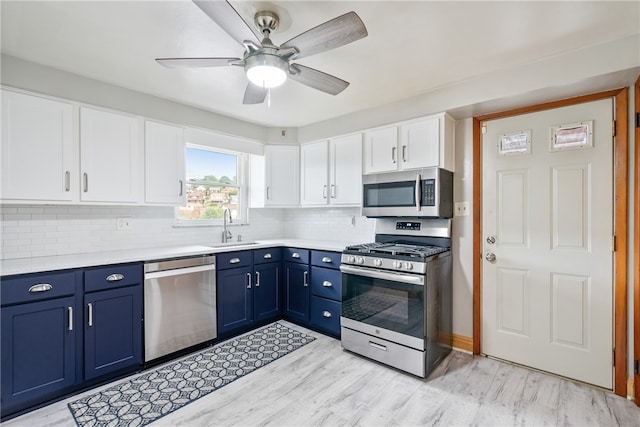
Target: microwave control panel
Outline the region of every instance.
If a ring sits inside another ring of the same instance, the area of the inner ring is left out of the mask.
[[[422,185],[421,206],[436,206],[436,190],[435,179],[428,179],[422,181]]]

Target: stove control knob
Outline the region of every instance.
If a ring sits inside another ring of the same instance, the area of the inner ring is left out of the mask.
[[[349,255],[346,260],[349,263],[355,263],[356,258],[354,257],[356,256],[350,255]]]
[[[359,264],[363,264],[365,260],[364,259],[363,257],[357,257],[356,261],[358,265]]]
[[[375,266],[379,267],[382,266],[383,263],[382,259],[375,259],[373,262]]]
[[[397,269],[402,269],[402,263],[399,261],[394,261],[393,263],[393,267]]]
[[[413,264],[409,262],[405,262],[404,264],[404,268],[408,270],[412,270],[413,268]]]

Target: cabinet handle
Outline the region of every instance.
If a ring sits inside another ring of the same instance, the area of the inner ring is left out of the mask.
[[[184,185],[183,180],[179,180],[179,196],[183,196],[184,192],[183,185]]]
[[[396,164],[396,147],[392,147],[391,158],[392,156],[392,163]]]
[[[374,348],[379,349],[377,350],[387,351],[387,347],[383,345],[370,341],[369,340],[369,345]]]
[[[328,310],[327,312],[326,310],[322,312],[323,317],[328,318],[332,317],[332,315]]]
[[[300,258],[300,254],[296,252],[297,253],[293,253],[292,256],[292,258],[298,259]]]
[[[256,276],[255,287],[259,287],[260,285],[260,273],[258,272],[256,272]]]
[[[88,175],[87,173],[83,173],[83,190],[85,193],[88,192]]]
[[[73,309],[72,307],[68,307],[67,309],[68,313],[68,329],[69,331],[73,331]]]
[[[93,326],[93,307],[92,303],[89,303],[87,304],[88,308],[88,326],[91,327]]]
[[[403,145],[402,148],[402,161],[404,162],[408,161],[406,159],[406,150],[407,146],[405,145]]]
[[[325,287],[331,287],[333,286],[331,282],[327,281],[323,281],[322,286]]]
[[[306,271],[304,271],[303,278],[303,286],[306,287],[308,286],[308,272]]]
[[[37,284],[30,287],[28,291],[30,293],[34,293],[45,292],[50,290],[54,287],[50,284],[46,283],[40,283],[42,284]]]
[[[251,281],[252,283],[252,277],[251,273],[247,273],[247,287],[249,290],[252,286]]]
[[[330,187],[330,197],[332,198],[336,198],[336,188],[335,184],[331,184]]]
[[[271,259],[272,257],[273,256],[269,253],[265,253],[267,254],[264,254],[263,258],[266,259]]]
[[[327,185],[323,185],[323,198],[326,199],[327,197]]]
[[[233,258],[228,262],[231,264],[236,264],[240,262],[240,259],[238,258]]]
[[[415,189],[415,193],[416,207],[417,211],[421,211],[421,195],[422,191],[421,186],[422,185],[421,174],[417,174],[416,178]]]
[[[119,273],[114,273],[116,274],[112,274],[106,277],[106,280],[109,282],[113,282],[120,281],[124,279],[124,275]]]
[[[266,198],[268,201],[271,197],[270,192],[270,186],[267,186],[266,189]]]
[[[322,260],[322,262],[326,263],[330,263],[332,262],[331,258],[327,257],[323,257]]]
[[[65,191],[68,192],[70,191],[70,171],[65,171]]]

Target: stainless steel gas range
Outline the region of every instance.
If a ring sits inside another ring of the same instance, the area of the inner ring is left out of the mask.
[[[342,345],[345,349],[421,377],[426,377],[451,349],[452,303],[451,219],[424,219],[380,218],[376,220],[376,242],[345,247],[341,259],[342,283],[342,306],[341,323]]]

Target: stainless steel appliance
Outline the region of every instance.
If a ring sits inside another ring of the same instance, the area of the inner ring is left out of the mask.
[[[195,257],[160,261],[145,264],[144,305],[145,354],[144,358],[146,362],[213,339],[217,337],[216,311],[215,256],[199,256]]]
[[[342,288],[341,338],[343,348],[418,376],[425,378],[451,349],[452,295],[451,227],[449,219],[395,219],[385,218],[376,220],[376,242],[346,247],[341,258]]]
[[[416,217],[449,218],[453,217],[453,172],[434,167],[417,170],[376,174],[363,176],[363,215],[369,217]]]

